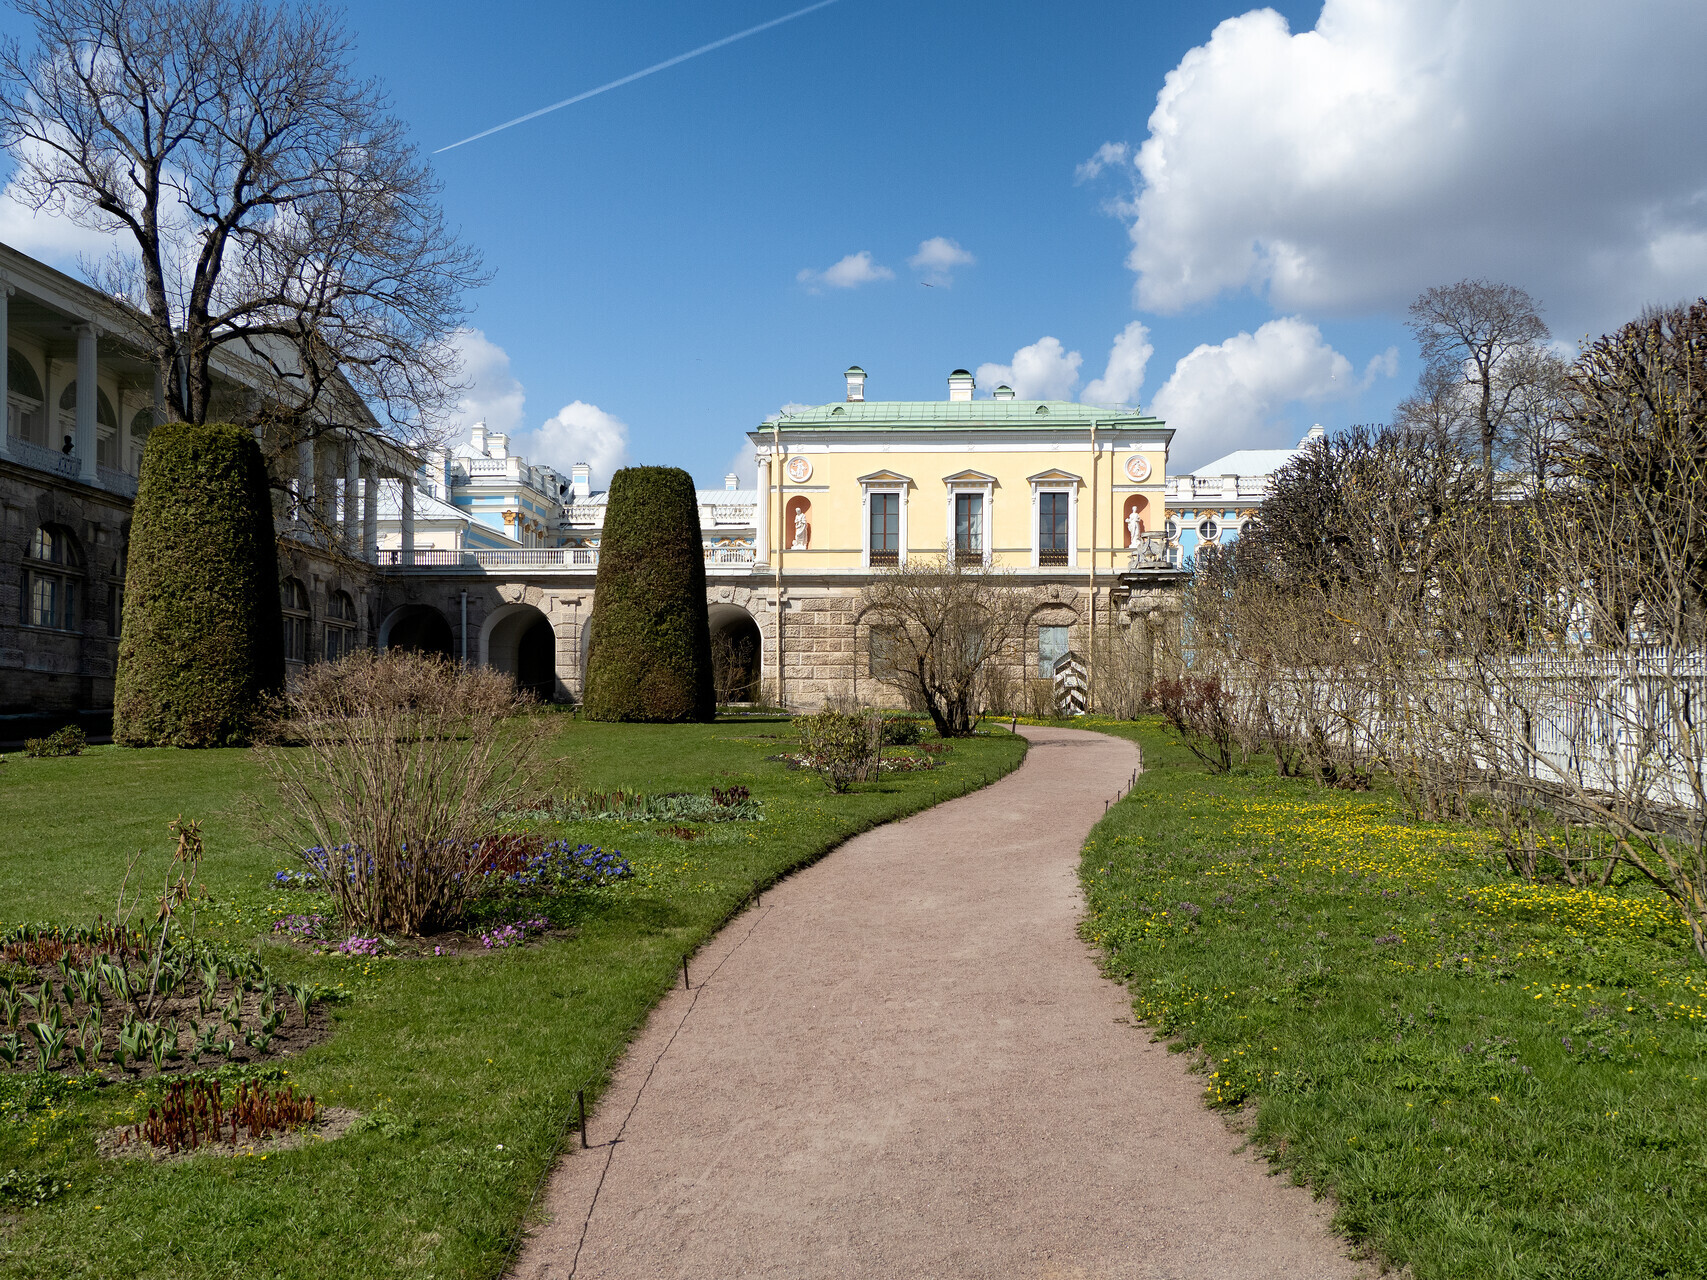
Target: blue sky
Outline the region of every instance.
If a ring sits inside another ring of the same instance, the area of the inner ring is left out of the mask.
[[[835,4],[605,94],[435,157],[448,213],[496,274],[472,301],[467,422],[480,415],[551,464],[676,463],[717,484],[751,428],[783,405],[840,398],[842,368],[864,365],[871,398],[940,398],[956,365],[1014,378],[1021,392],[1101,396],[1161,411],[1179,428],[1171,467],[1181,471],[1236,447],[1290,444],[1308,427],[1384,419],[1418,371],[1402,310],[1420,288],[1483,273],[1529,288],[1565,341],[1618,324],[1642,305],[1707,291],[1707,159],[1680,126],[1704,107],[1689,51],[1701,48],[1705,7],[1694,3],[1596,4],[1349,0],[1273,7],[1171,3],[974,4],[839,0]],[[471,6],[418,1],[350,5],[362,68],[382,79],[426,151],[799,7],[788,0]],[[73,244],[0,208],[0,237],[51,259]],[[974,259],[946,270],[908,264],[937,236]],[[1127,358],[1105,368],[1121,333]]]

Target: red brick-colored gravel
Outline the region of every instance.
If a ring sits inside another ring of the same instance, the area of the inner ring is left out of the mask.
[[[1037,727],[1025,765],[992,787],[859,837],[765,895],[692,960],[693,989],[666,998],[632,1047],[590,1125],[591,1150],[574,1150],[553,1174],[542,1203],[549,1219],[524,1246],[513,1274],[525,1280],[681,1277],[931,1277],[1335,1278],[1371,1275],[1327,1229],[1325,1208],[1237,1148],[1240,1141],[1201,1102],[1202,1080],[1130,1022],[1127,994],[1098,974],[1094,956],[1074,931],[1083,906],[1075,874],[1084,837],[1140,762],[1131,743],[1095,733]]]

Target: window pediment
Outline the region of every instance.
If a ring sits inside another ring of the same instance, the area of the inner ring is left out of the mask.
[[[1082,485],[1082,478],[1075,474],[1052,468],[1028,477],[1028,481],[1032,486],[1053,485],[1068,485],[1076,487]]]
[[[997,482],[995,477],[972,469],[968,469],[943,477],[944,483],[951,487],[962,486],[993,487]]]
[[[910,487],[913,483],[911,478],[887,469],[883,469],[858,477],[858,483],[866,487],[889,486]]]

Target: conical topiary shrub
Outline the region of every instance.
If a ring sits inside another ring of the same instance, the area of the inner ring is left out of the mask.
[[[705,583],[704,556],[696,493],[690,475],[676,467],[638,467],[619,470],[612,479],[601,541],[593,607],[584,706],[586,717],[594,720],[657,722],[710,721],[715,717],[715,698]]]
[[[283,684],[283,655],[277,557],[270,497],[263,455],[251,431],[236,425],[171,423],[153,428],[145,451],[130,538],[115,689],[114,738],[123,745],[238,746],[250,740],[259,704]]]

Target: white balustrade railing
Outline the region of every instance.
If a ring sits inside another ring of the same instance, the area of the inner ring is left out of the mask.
[[[377,564],[384,568],[479,571],[515,569],[556,569],[569,571],[597,569],[599,555],[598,547],[561,547],[555,548],[458,550],[420,549],[408,553],[396,548],[379,551]],[[751,546],[705,547],[705,562],[708,569],[749,567],[754,563],[754,550]]]
[[[76,456],[47,448],[25,441],[17,437],[9,437],[6,441],[8,456],[13,460],[32,468],[74,480],[80,477],[81,465]]]

